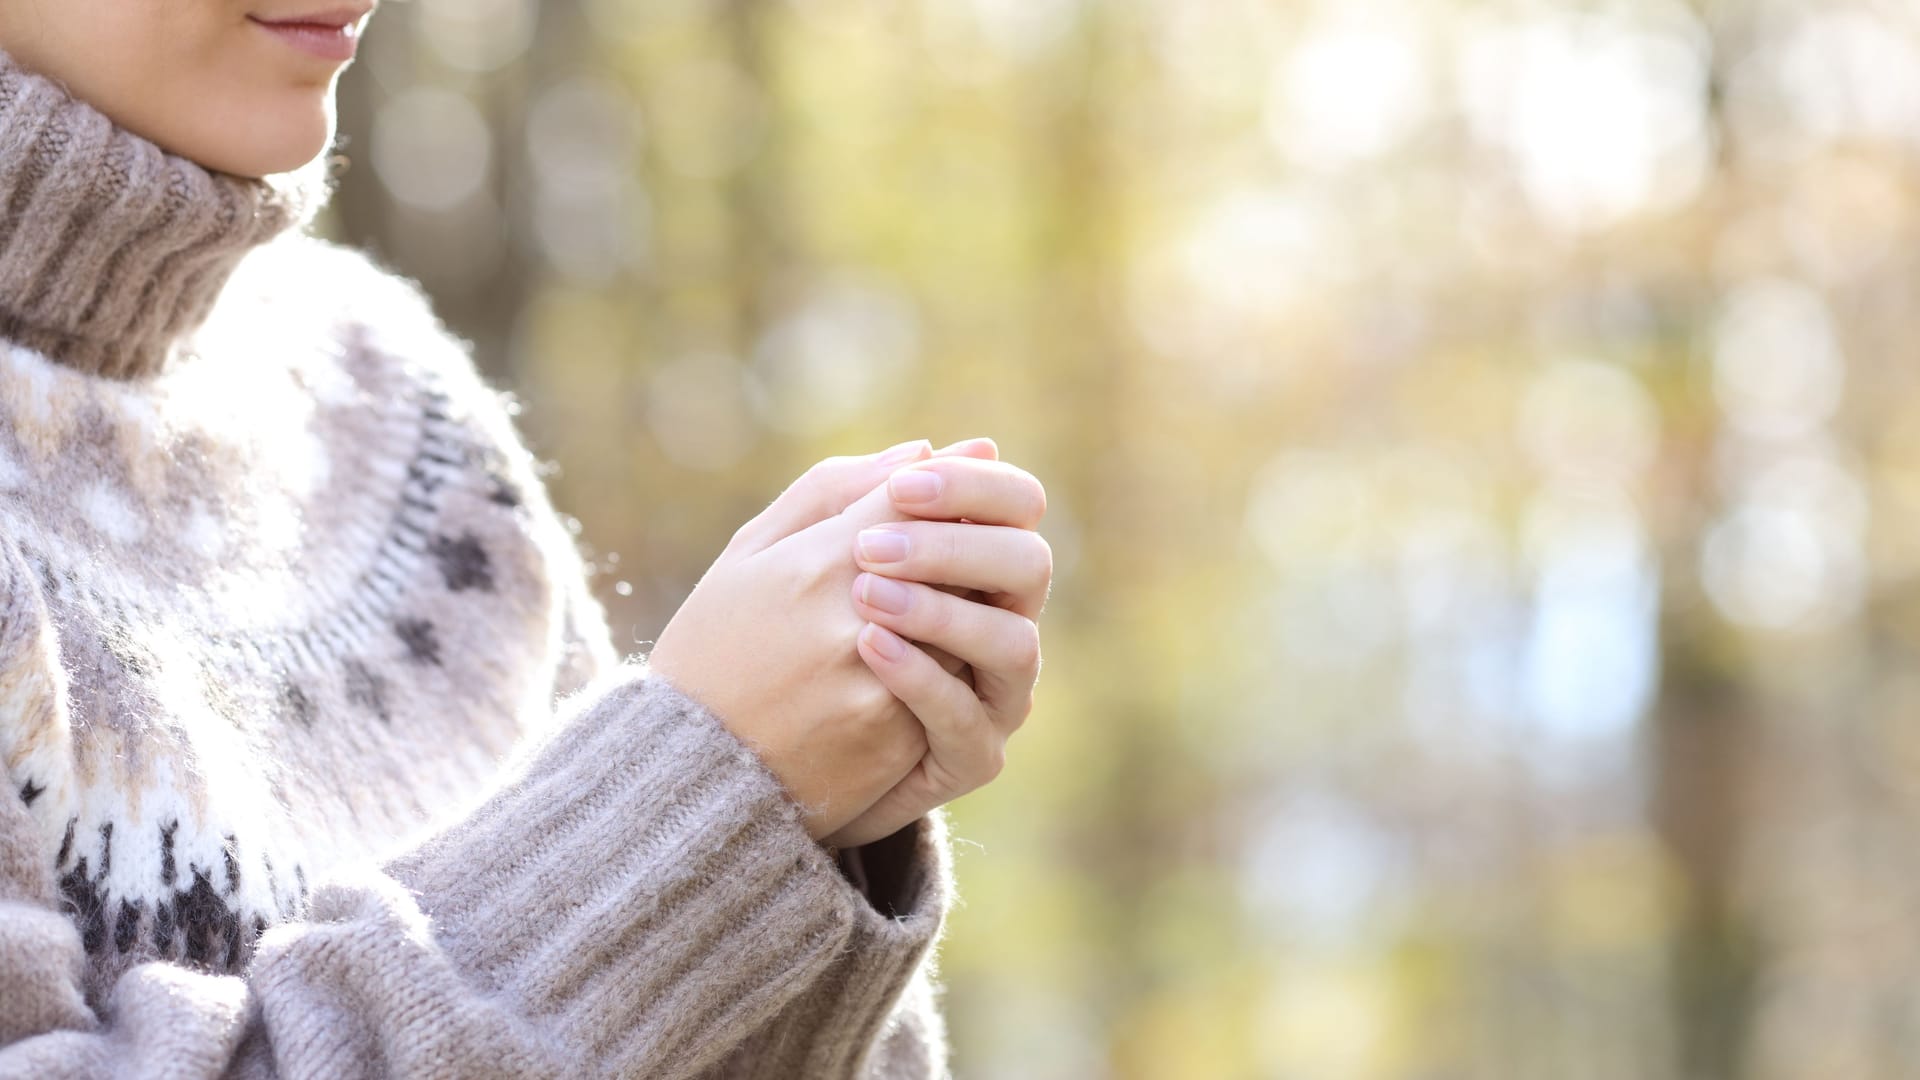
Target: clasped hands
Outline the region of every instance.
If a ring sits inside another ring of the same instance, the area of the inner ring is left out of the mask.
[[[648,661],[653,672],[710,710],[757,753],[802,809],[810,834],[833,847],[851,847],[881,839],[1000,774],[1007,740],[1029,714],[1041,661],[1037,621],[1052,579],[1052,552],[1035,530],[1045,510],[1045,490],[1032,475],[1000,460],[992,441],[978,438],[935,451],[923,440],[870,456],[834,458],[817,464],[737,532],[661,635]]]

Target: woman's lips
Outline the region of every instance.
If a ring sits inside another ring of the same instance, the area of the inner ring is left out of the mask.
[[[250,21],[299,51],[333,62],[347,62],[355,57],[366,10],[343,10],[268,20],[257,16],[249,16]]]

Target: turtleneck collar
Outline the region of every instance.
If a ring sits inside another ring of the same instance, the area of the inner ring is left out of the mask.
[[[318,163],[295,173],[255,181],[212,172],[124,130],[50,80],[26,71],[0,51],[0,335],[84,372],[130,380],[161,371],[182,339],[202,324],[221,289],[244,255],[277,235],[308,223],[326,197],[325,167]]]

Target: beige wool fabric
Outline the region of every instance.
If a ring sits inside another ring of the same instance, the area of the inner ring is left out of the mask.
[[[924,1077],[944,1074],[945,1043],[930,977],[930,954],[951,897],[949,855],[939,815],[837,862],[813,841],[772,774],[710,714],[615,651],[575,550],[501,404],[413,288],[301,231],[325,195],[317,173],[252,182],[214,175],[136,138],[0,54],[0,770],[0,1077]]]

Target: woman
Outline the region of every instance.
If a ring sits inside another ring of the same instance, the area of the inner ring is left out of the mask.
[[[0,1076],[927,1076],[945,1068],[926,964],[950,891],[939,805],[994,776],[1007,735],[1027,715],[1039,657],[1034,622],[1050,576],[1039,485],[978,440],[935,454],[924,442],[820,464],[740,529],[642,664],[618,662],[576,555],[500,405],[415,292],[351,254],[300,235],[325,190],[312,162],[332,138],[332,89],[371,10],[319,11],[326,0],[66,0],[0,5],[0,752],[12,793],[0,793]]]

